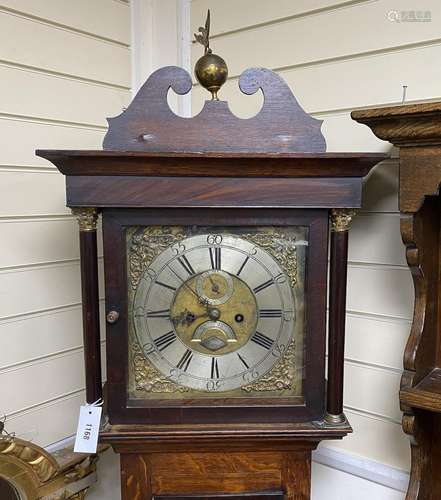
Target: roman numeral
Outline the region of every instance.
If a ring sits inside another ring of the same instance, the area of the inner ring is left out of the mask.
[[[240,267],[237,273],[235,274],[238,276],[240,275],[242,271],[249,259],[249,256],[247,256]]]
[[[149,311],[146,313],[148,318],[168,318],[170,314],[170,310],[168,308],[167,310]]]
[[[253,289],[254,293],[257,293],[274,284],[274,280],[272,279],[271,279],[267,281],[258,286]]]
[[[186,351],[177,365],[177,368],[182,369],[180,370],[186,371],[192,359],[193,355],[192,351],[188,349]]]
[[[251,338],[252,341],[264,348],[268,350],[271,348],[274,342],[272,339],[261,333],[257,331],[256,331],[254,335]]]
[[[237,354],[240,360],[247,369],[249,369],[249,366],[244,358],[238,353]]]
[[[154,341],[154,342],[156,346],[159,351],[163,351],[165,349],[170,345],[176,341],[176,335],[174,331],[169,331],[161,336],[155,340]]]
[[[260,309],[259,314],[260,317],[263,318],[280,318],[282,315],[282,311],[279,309]]]
[[[164,283],[158,280],[156,280],[155,283],[161,286],[171,290],[174,291],[176,291],[176,288],[170,285]]]
[[[185,255],[183,255],[177,259],[178,261],[185,270],[190,276],[193,276],[195,274],[196,274],[193,268]]]
[[[213,357],[212,359],[211,366],[211,378],[219,378],[219,372],[218,361],[217,359]]]
[[[221,248],[219,247],[213,247],[215,248],[210,247],[209,249],[211,265],[213,270],[220,270],[221,268]]]

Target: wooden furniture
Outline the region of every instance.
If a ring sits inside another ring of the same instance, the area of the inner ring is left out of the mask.
[[[403,429],[411,437],[411,475],[406,500],[436,500],[441,498],[441,370],[440,255],[441,246],[440,235],[440,207],[439,188],[441,181],[441,102],[380,108],[353,112],[352,116],[356,121],[368,125],[380,139],[387,140],[399,148],[400,174],[399,200],[401,215],[401,234],[406,247],[407,261],[413,277],[415,290],[415,310],[410,335],[404,354],[404,371],[401,384],[400,401],[403,414]]]
[[[101,396],[96,251],[96,219],[99,211],[103,218],[107,332],[107,400],[109,422],[100,437],[121,454],[122,498],[270,498],[309,499],[311,452],[322,439],[339,439],[352,431],[343,413],[343,371],[348,228],[355,208],[360,208],[362,179],[385,154],[326,153],[319,121],[307,116],[279,76],[265,69],[247,70],[240,78],[240,87],[247,94],[263,89],[266,101],[258,116],[246,121],[233,116],[224,101],[207,101],[202,112],[192,120],[178,117],[169,110],[166,95],[170,85],[178,94],[190,91],[191,77],[180,68],[164,68],[151,75],[126,111],[111,120],[103,151],[37,151],[38,155],[51,160],[66,177],[67,203],[78,217],[80,226],[87,395],[89,403]],[[325,349],[329,216],[331,220],[328,383],[326,392]]]

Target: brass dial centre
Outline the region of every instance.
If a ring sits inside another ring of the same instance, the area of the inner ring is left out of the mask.
[[[178,337],[190,348],[204,354],[217,356],[233,352],[246,344],[256,328],[258,308],[254,294],[246,284],[239,278],[219,270],[210,270],[192,277],[180,286],[176,292],[171,309],[171,319]]]

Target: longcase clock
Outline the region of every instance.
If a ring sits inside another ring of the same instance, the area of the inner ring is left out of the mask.
[[[216,98],[227,72],[225,62],[210,51],[205,37],[206,53],[197,64],[197,78],[213,95],[200,114],[192,118],[177,117],[166,104],[169,87],[179,94],[189,93],[192,83],[188,72],[176,67],[161,68],[148,79],[125,112],[110,120],[103,151],[38,151],[39,155],[52,161],[66,177],[67,202],[80,221],[84,333],[88,402],[102,397],[101,383],[96,235],[97,214],[102,214],[107,328],[107,378],[105,396],[109,421],[100,436],[121,454],[122,496],[125,500],[157,498],[309,498],[311,452],[322,439],[340,439],[352,430],[343,413],[343,360],[348,226],[355,210],[361,205],[362,178],[385,156],[378,154],[327,153],[320,122],[305,113],[280,77],[266,69],[249,69],[240,76],[239,85],[245,95],[262,90],[266,101],[256,117],[242,120],[230,113],[227,103]],[[326,381],[325,358],[328,257],[330,261],[328,370]]]

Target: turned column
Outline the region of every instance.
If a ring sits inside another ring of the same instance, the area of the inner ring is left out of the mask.
[[[102,397],[101,359],[100,344],[99,303],[97,245],[97,225],[98,213],[95,208],[81,208],[72,208],[72,213],[76,216],[79,226],[81,270],[82,305],[84,353],[86,376],[86,403],[93,403]]]
[[[331,238],[330,261],[330,271],[329,280],[330,284],[329,307],[328,359],[327,413],[325,420],[329,423],[338,424],[346,421],[343,411],[344,360],[346,301],[347,275],[348,245],[348,232],[355,210],[349,209],[332,209],[331,214]]]

